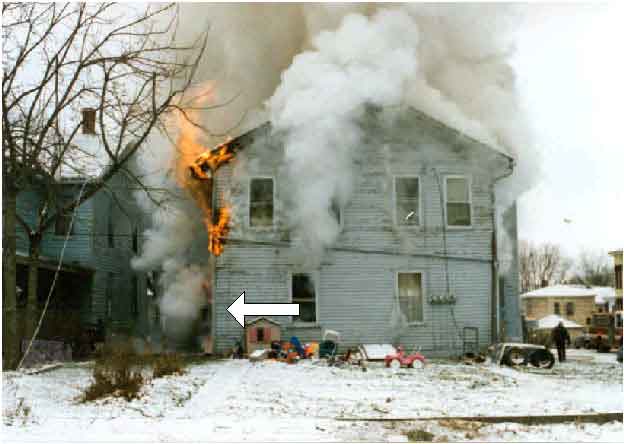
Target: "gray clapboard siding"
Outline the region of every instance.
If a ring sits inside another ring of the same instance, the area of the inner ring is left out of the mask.
[[[343,229],[336,242],[324,255],[317,272],[317,326],[299,329],[302,338],[319,340],[321,329],[333,329],[342,332],[343,346],[353,346],[363,342],[391,342],[394,333],[389,326],[393,305],[397,296],[396,273],[403,271],[422,272],[424,298],[447,293],[447,271],[450,290],[457,298],[456,305],[423,304],[424,323],[407,327],[400,337],[402,343],[421,347],[432,354],[451,354],[461,349],[461,331],[464,326],[478,326],[481,345],[486,346],[491,340],[492,290],[492,242],[494,227],[493,189],[495,178],[506,171],[510,160],[491,149],[479,145],[461,144],[452,138],[448,139],[418,120],[392,131],[379,130],[372,121],[366,133],[366,143],[357,157],[353,196],[343,210]],[[216,347],[219,352],[231,347],[242,330],[225,310],[244,289],[250,302],[289,302],[289,274],[298,269],[298,251],[289,245],[283,187],[286,182],[281,169],[281,147],[270,139],[262,138],[238,152],[236,160],[218,170],[215,180],[219,206],[233,205],[233,224],[224,253],[216,260],[215,279]],[[444,178],[448,175],[466,175],[471,181],[472,211],[472,227],[445,230],[442,205]],[[249,181],[251,176],[268,176],[276,179],[275,224],[272,229],[252,229],[247,224]],[[422,218],[420,227],[401,227],[394,224],[393,178],[400,175],[418,175],[420,179]],[[518,270],[509,267],[508,304],[512,304],[517,297],[512,284]],[[298,327],[282,318],[287,334],[297,334]]]

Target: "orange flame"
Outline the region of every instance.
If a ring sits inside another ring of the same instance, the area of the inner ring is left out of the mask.
[[[224,239],[227,235],[229,231],[229,224],[231,216],[231,208],[225,207],[219,211],[219,218],[216,224],[212,224],[208,227],[209,241],[209,249],[215,256],[219,256],[224,251]]]
[[[195,177],[199,179],[207,179],[210,177],[207,172],[207,168],[211,172],[215,171],[222,165],[234,158],[234,154],[231,150],[227,141],[214,149],[203,153],[190,165],[190,168]]]

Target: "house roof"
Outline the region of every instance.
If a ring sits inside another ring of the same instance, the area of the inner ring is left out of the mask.
[[[275,324],[274,325],[280,326],[282,325],[278,322],[270,318],[262,316],[258,317],[257,317],[246,322],[246,325],[252,325],[262,320]]]
[[[477,139],[413,107],[407,109],[413,114],[416,119],[423,121],[427,124],[435,128],[448,132],[457,139],[464,142],[494,151],[512,161],[513,157],[508,150],[496,144],[483,142]],[[271,123],[267,121],[257,127],[246,132],[236,137],[228,142],[228,146],[235,152],[250,144],[254,140],[259,137],[268,134],[272,127]],[[218,147],[210,151],[220,149]]]
[[[522,298],[558,297],[577,297],[596,296],[598,292],[595,287],[588,287],[580,285],[553,285],[555,286],[544,287],[521,295]]]
[[[564,328],[582,328],[584,327],[574,322],[554,314],[540,319],[537,322],[537,329],[551,329],[556,327],[560,323],[558,322],[563,322]]]

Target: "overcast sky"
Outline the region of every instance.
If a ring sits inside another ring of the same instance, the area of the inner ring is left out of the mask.
[[[561,244],[567,254],[575,254],[585,248],[609,251],[624,246],[624,201],[622,187],[624,181],[623,92],[624,66],[622,55],[624,4],[615,2],[606,6],[594,6],[579,10],[564,5],[561,14],[547,14],[547,18],[525,30],[520,38],[514,61],[521,95],[535,129],[543,156],[541,182],[519,200],[519,237],[539,242],[548,241]]]

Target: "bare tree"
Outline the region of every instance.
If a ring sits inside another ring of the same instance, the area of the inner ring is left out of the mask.
[[[176,43],[177,9],[176,4],[122,5],[107,3],[6,3],[2,5],[3,23],[3,84],[2,89],[3,167],[3,319],[6,326],[2,352],[7,363],[15,359],[17,334],[16,267],[16,229],[20,226],[29,238],[27,316],[30,333],[37,315],[37,283],[41,243],[45,230],[53,224],[59,214],[68,214],[104,187],[115,174],[126,174],[139,188],[144,188],[141,178],[128,167],[128,162],[142,146],[151,132],[162,125],[162,120],[170,110],[179,109],[184,94],[192,85],[196,70],[207,44],[207,31],[194,41],[183,44]],[[31,219],[22,218],[16,210],[17,195],[35,185],[45,190],[42,203]],[[101,152],[94,155],[75,141],[86,123],[80,111],[87,108],[97,115],[93,131],[97,134]],[[59,178],[68,173],[90,179],[82,194],[69,200],[60,199]]]
[[[577,270],[570,280],[571,283],[594,286],[614,286],[615,281],[615,277],[612,265],[607,254],[603,252],[586,250],[582,252],[578,261]]]
[[[547,243],[535,245],[528,241],[522,240],[519,246],[519,260],[521,284],[521,290],[523,293],[529,291],[564,280],[567,272],[570,266],[570,261],[562,255],[559,245]]]

